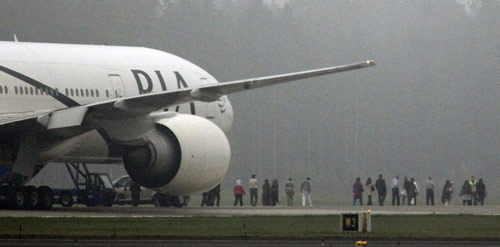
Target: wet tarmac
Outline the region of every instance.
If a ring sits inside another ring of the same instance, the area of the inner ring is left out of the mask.
[[[36,246],[45,247],[43,246],[60,247],[75,246],[82,247],[91,246],[95,247],[114,246],[126,247],[137,246],[146,246],[150,247],[163,246],[186,247],[188,246],[227,247],[231,246],[246,247],[269,246],[274,247],[319,247],[323,246],[328,247],[353,247],[355,241],[325,241],[324,244],[320,241],[267,241],[245,240],[78,240],[36,239],[34,240],[0,240],[0,246],[5,246],[14,247],[21,246],[25,247]],[[470,247],[483,246],[487,247],[500,246],[500,242],[490,241],[400,241],[369,241],[366,246],[374,247],[406,246],[410,247],[425,246],[432,247],[437,246]]]
[[[336,215],[347,212],[363,212],[371,209],[372,215],[457,215],[461,214],[478,215],[500,215],[500,205],[489,205],[472,207],[462,206],[451,206],[447,207],[443,206],[414,206],[416,207],[389,206],[379,207],[381,206],[362,207],[342,206],[320,207],[209,207],[165,208],[159,208],[149,205],[142,205],[138,207],[124,206],[102,207],[88,207],[81,205],[69,208],[55,207],[48,211],[26,210],[0,210],[0,217],[182,217],[205,216],[218,216],[222,217],[235,216],[274,216],[278,215],[287,216],[320,215]]]

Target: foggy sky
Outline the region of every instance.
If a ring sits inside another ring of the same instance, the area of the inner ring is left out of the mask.
[[[205,69],[221,81],[248,78],[358,62],[373,58],[377,63],[376,67],[246,92],[229,96],[235,111],[234,130],[228,135],[232,150],[231,165],[223,187],[230,191],[235,179],[247,180],[254,172],[260,180],[277,178],[282,181],[291,176],[298,182],[308,175],[313,179],[313,193],[349,199],[353,180],[360,175],[364,184],[368,176],[375,178],[381,173],[389,180],[395,175],[415,177],[422,188],[426,178],[432,175],[440,192],[446,178],[455,181],[456,197],[464,180],[472,175],[484,178],[490,199],[499,199],[499,193],[494,189],[500,187],[500,72],[500,1],[462,0],[424,1],[377,0],[371,1],[333,1],[319,0],[261,1],[257,0],[173,1],[146,0],[142,1],[34,1],[0,0],[0,40],[11,40],[14,32],[21,41],[144,46],[162,50],[184,57]]]

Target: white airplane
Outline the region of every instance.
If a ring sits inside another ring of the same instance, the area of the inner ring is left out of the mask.
[[[146,48],[132,47],[11,42],[0,42],[0,178],[0,199],[19,198],[19,207],[46,208],[50,205],[41,205],[50,191],[22,186],[49,162],[116,163],[122,161],[130,177],[142,186],[170,195],[182,195],[205,191],[219,184],[225,175],[230,162],[230,146],[225,134],[231,129],[233,118],[232,107],[226,95],[242,91],[313,77],[374,66],[373,61],[272,76],[225,82],[219,82],[203,69],[183,59],[165,52]]]

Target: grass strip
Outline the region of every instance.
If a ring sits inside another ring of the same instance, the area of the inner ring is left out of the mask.
[[[0,218],[0,238],[29,238],[104,239],[108,238],[129,239],[244,239],[243,224],[245,224],[249,239],[317,239],[321,238],[334,239],[363,239],[437,240],[500,240],[500,216],[445,215],[423,216],[387,216],[377,215],[372,217],[373,232],[363,235],[359,233],[339,233],[339,216],[247,216],[225,217],[167,217],[145,218],[140,217],[100,218],[48,218],[26,217],[8,217]]]

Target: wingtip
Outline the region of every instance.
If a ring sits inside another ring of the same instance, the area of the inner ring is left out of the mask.
[[[367,66],[375,66],[376,64],[374,60],[367,60],[366,63]]]

